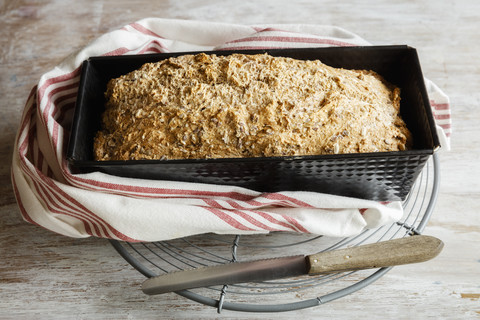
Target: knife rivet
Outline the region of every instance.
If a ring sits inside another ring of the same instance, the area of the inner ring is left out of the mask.
[[[350,257],[351,256],[347,255],[346,254],[345,259],[349,259]]]
[[[316,263],[318,262],[318,259],[316,259],[312,260]]]

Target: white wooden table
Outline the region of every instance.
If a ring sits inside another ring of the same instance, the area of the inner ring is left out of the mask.
[[[239,2],[214,0],[158,1],[139,0],[135,2],[119,0],[81,1],[50,1],[2,0],[0,6],[0,178],[0,319],[189,319],[196,318],[275,319],[299,317],[306,319],[392,319],[480,319],[480,125],[480,64],[477,56],[480,51],[480,1],[365,1],[355,4],[338,1],[253,1],[247,0]],[[21,220],[10,182],[10,164],[14,138],[26,97],[40,76],[76,49],[80,48],[101,34],[142,18],[151,17],[194,19],[246,24],[263,23],[299,23],[334,24],[356,33],[375,44],[407,44],[418,49],[424,75],[442,88],[450,96],[453,112],[452,151],[440,155],[442,179],[438,203],[425,233],[441,238],[446,245],[440,257],[426,263],[395,268],[372,285],[346,297],[312,309],[276,314],[251,314],[225,311],[220,315],[213,309],[170,293],[157,298],[146,296],[138,289],[143,277],[129,266],[113,249],[106,239],[70,239],[28,224]]]

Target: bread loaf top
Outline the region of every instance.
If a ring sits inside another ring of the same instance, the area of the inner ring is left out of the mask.
[[[260,54],[256,55],[235,54],[227,56],[201,54],[185,55],[154,63],[145,64],[139,69],[110,81],[107,86],[105,111],[102,117],[103,127],[96,135],[94,143],[95,160],[186,159],[287,156],[388,151],[408,150],[412,144],[411,134],[400,116],[400,89],[388,83],[376,72],[365,70],[349,70],[330,67],[318,61],[306,61]]]

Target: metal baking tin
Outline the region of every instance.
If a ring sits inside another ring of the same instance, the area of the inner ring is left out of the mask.
[[[247,54],[268,53],[273,56],[281,56],[307,60],[319,59],[324,63],[333,67],[374,70],[391,83],[401,88],[401,114],[414,137],[414,148],[408,151],[283,157],[232,158],[218,159],[153,160],[94,161],[93,140],[96,133],[101,127],[101,115],[104,110],[106,84],[111,79],[137,69],[145,63],[159,61],[174,56],[198,53],[194,52],[92,57],[83,62],[80,83],[67,154],[70,169],[74,174],[97,171],[118,176],[162,180],[170,180],[238,186],[262,192],[291,191],[312,191],[382,201],[404,200],[428,159],[440,145],[416,49],[403,46],[390,46],[339,47],[205,52],[226,55],[239,52]]]

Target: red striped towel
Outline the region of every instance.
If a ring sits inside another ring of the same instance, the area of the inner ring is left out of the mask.
[[[224,49],[338,46],[369,45],[366,41],[352,33],[336,27],[311,25],[284,25],[250,26],[150,18],[133,23],[104,35],[69,57],[60,65],[43,75],[28,97],[18,133],[12,165],[12,179],[16,196],[23,218],[27,221],[72,238],[92,236],[130,241],[156,241],[210,232],[234,234],[263,233],[273,231],[285,231],[320,234],[332,236],[352,236],[367,228],[374,228],[400,219],[402,215],[401,203],[393,202],[387,204],[309,192],[293,192],[261,193],[237,187],[166,181],[150,181],[112,176],[98,172],[86,174],[72,174],[67,167],[65,152],[79,82],[81,62],[90,56],[136,54],[161,52]],[[427,84],[443,144],[448,146],[450,131],[450,109],[448,99],[434,84],[427,80]]]

